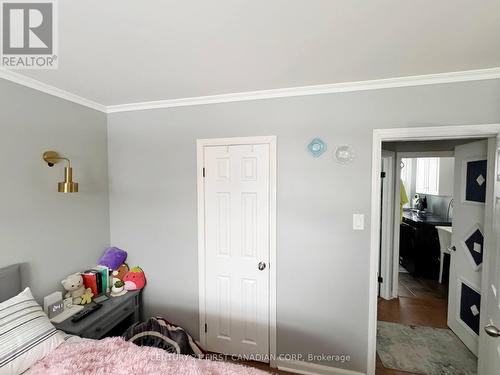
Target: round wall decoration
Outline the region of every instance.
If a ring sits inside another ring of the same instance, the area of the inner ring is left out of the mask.
[[[317,138],[315,138],[309,143],[307,147],[310,153],[313,157],[318,157],[326,151],[326,145],[321,139]]]
[[[346,145],[341,145],[343,146],[340,146],[336,149],[334,154],[335,158],[339,163],[343,164],[347,164],[351,163],[354,158],[354,154],[352,149],[350,146]]]

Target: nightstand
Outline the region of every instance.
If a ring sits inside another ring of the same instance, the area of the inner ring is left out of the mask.
[[[102,302],[103,307],[80,321],[75,323],[71,321],[71,317],[62,322],[54,325],[56,328],[70,334],[92,339],[99,339],[110,336],[122,335],[129,326],[139,321],[140,317],[141,301],[141,290],[136,291],[130,291],[124,295],[119,297],[109,297],[107,301]]]

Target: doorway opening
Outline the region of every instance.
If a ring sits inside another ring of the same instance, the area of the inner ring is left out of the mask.
[[[468,205],[463,205],[455,217],[453,213],[453,202],[460,199],[462,179],[455,180],[455,159],[457,154],[459,164],[457,174],[461,175],[461,163],[465,160],[464,154],[486,160],[487,140],[462,139],[458,140],[417,142],[383,142],[382,147],[383,152],[396,154],[392,160],[395,165],[389,170],[388,165],[383,164],[383,177],[392,180],[394,195],[389,197],[382,195],[382,229],[385,223],[394,223],[394,247],[381,247],[381,260],[388,256],[389,267],[381,282],[387,280],[388,288],[392,290],[390,294],[381,293],[378,303],[378,373],[382,374],[390,368],[416,374],[425,370],[431,373],[441,373],[455,363],[467,373],[474,373],[477,366],[477,346],[472,342],[469,350],[452,331],[454,315],[448,323],[448,310],[454,310],[456,288],[449,288],[449,282],[453,219],[456,225],[478,225],[484,228],[484,206],[470,224],[463,224],[464,220],[474,214],[475,207],[471,211]],[[484,179],[471,186],[485,191],[486,168],[473,178],[477,179],[484,175]],[[480,272],[467,277],[480,285]],[[448,346],[448,350],[442,352],[438,349],[428,351],[433,345],[437,347]],[[403,344],[407,345],[407,353],[399,353]],[[386,205],[398,208],[395,210],[385,209]],[[385,201],[385,197],[393,202],[391,206]],[[477,326],[479,326],[479,313],[477,316]],[[453,266],[459,267],[456,261]],[[394,273],[392,278],[390,270]]]
[[[488,269],[488,259],[497,252],[493,227],[494,189],[497,185],[495,172],[498,125],[484,126],[477,132],[480,127],[454,127],[386,130],[374,131],[374,176],[372,216],[380,219],[372,223],[372,253],[371,272],[378,272],[377,283],[371,288],[370,345],[368,374],[394,374],[400,371],[411,374],[439,374],[449,372],[460,374],[490,374],[484,370],[499,358],[485,355],[480,356],[479,373],[477,356],[488,351],[490,344],[483,331],[496,312],[486,306],[496,306],[486,287],[498,283],[494,270]]]

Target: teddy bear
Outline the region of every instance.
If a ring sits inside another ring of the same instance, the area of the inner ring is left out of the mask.
[[[66,291],[65,298],[71,297],[73,300],[73,304],[83,304],[87,303],[88,298],[83,299],[83,296],[91,293],[91,288],[85,288],[82,276],[78,273],[70,275],[60,282]]]
[[[117,270],[113,271],[113,277],[120,280],[123,280],[124,276],[129,272],[129,266],[125,263],[124,263],[120,265]]]

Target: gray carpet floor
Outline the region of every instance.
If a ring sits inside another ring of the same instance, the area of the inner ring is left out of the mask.
[[[404,371],[428,375],[477,375],[477,359],[451,330],[409,325],[379,321],[377,332],[377,352],[384,367]]]

